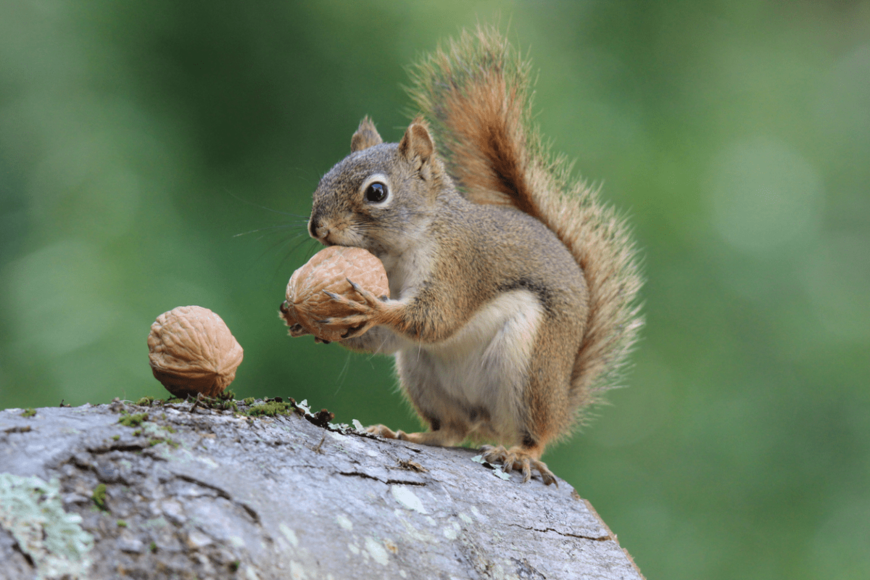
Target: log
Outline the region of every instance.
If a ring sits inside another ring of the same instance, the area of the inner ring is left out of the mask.
[[[521,477],[475,461],[474,449],[429,447],[372,437],[349,426],[329,423],[329,413],[314,413],[290,401],[257,402],[222,411],[214,404],[192,403],[135,405],[117,400],[110,405],[0,410],[0,578],[169,578],[312,579],[523,578],[641,579],[642,575],[589,504],[561,479],[557,486],[544,486],[538,477],[523,485]],[[276,416],[246,417],[251,410],[278,412]]]

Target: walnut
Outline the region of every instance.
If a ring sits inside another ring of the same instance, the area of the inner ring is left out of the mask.
[[[211,397],[217,396],[234,380],[236,370],[243,360],[243,350],[221,318],[210,310],[197,306],[182,306],[161,314],[153,324],[148,338],[149,360],[154,375],[172,395],[177,397],[196,396],[198,392]]]
[[[389,297],[388,279],[383,265],[378,258],[362,248],[330,246],[317,253],[303,266],[295,271],[287,284],[286,299],[280,309],[280,314],[289,328],[289,335],[294,336],[312,334],[324,341],[340,341],[349,327],[336,324],[324,324],[317,321],[353,315],[357,312],[332,300],[324,291],[329,291],[355,301],[361,300],[347,280],[351,280],[362,288],[379,297]]]

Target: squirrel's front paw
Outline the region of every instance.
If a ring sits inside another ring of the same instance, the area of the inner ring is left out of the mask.
[[[382,312],[384,304],[382,300],[378,298],[349,279],[347,280],[356,295],[360,297],[361,301],[353,300],[339,294],[324,290],[325,294],[334,302],[341,306],[346,311],[352,312],[344,316],[337,316],[318,321],[321,324],[348,328],[342,338],[351,338],[361,335],[377,323],[378,315]]]
[[[544,462],[540,461],[536,455],[518,446],[507,449],[501,445],[497,446],[486,445],[482,447],[483,459],[490,463],[497,464],[502,464],[504,473],[509,473],[514,469],[520,469],[523,474],[523,484],[531,479],[531,472],[533,468],[539,472],[543,481],[547,486],[554,483],[558,486],[556,478]]]

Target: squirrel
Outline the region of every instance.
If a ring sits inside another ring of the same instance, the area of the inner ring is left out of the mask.
[[[421,61],[412,72],[412,96],[421,113],[405,131],[399,143],[384,143],[370,118],[365,116],[351,140],[351,153],[322,177],[314,193],[308,231],[321,244],[362,247],[381,259],[387,273],[391,298],[377,297],[350,281],[358,300],[330,293],[330,298],[351,309],[353,315],[321,321],[350,328],[340,343],[351,350],[394,355],[401,388],[429,430],[409,434],[380,425],[369,427],[369,433],[428,445],[455,446],[467,440],[496,443],[483,447],[485,461],[502,465],[505,472],[520,470],[526,483],[535,469],[547,485],[557,480],[541,458],[546,446],[567,436],[586,410],[615,381],[643,323],[636,300],[641,283],[635,247],[624,219],[598,199],[598,191],[570,178],[570,168],[563,158],[553,158],[531,122],[530,67],[495,29],[478,27],[474,33],[465,32]]]

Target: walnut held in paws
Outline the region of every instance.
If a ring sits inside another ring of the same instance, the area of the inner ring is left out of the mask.
[[[196,396],[198,392],[211,397],[218,395],[234,380],[236,370],[243,360],[243,350],[221,318],[211,310],[197,306],[182,306],[161,314],[153,324],[148,338],[149,360],[154,375],[172,395],[177,397]]]
[[[388,279],[383,265],[378,258],[362,248],[330,246],[317,253],[303,266],[295,271],[287,284],[286,299],[280,309],[280,314],[289,328],[289,335],[294,336],[312,334],[323,341],[340,341],[351,328],[342,325],[322,323],[328,319],[338,319],[356,313],[328,296],[328,292],[356,301],[360,300],[347,279],[378,297],[389,297]]]

